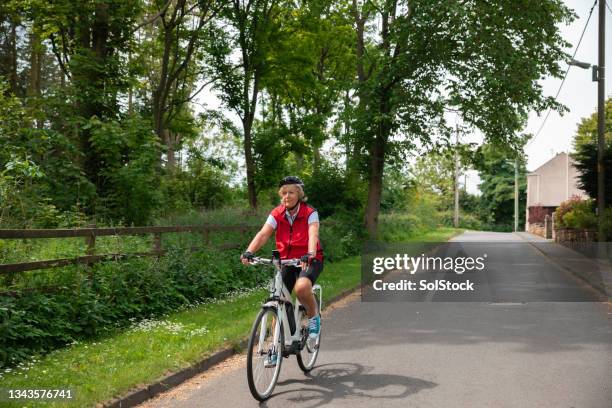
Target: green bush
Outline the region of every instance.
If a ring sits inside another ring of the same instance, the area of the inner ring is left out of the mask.
[[[468,213],[460,213],[459,218],[459,228],[474,230],[489,230],[493,227],[487,225],[480,220],[476,215]],[[441,224],[448,227],[454,227],[454,211],[448,210],[446,211],[442,211],[438,214]]]
[[[230,203],[234,197],[233,191],[230,187],[228,178],[221,170],[204,159],[194,158],[189,161],[189,170],[176,170],[162,177],[161,190],[163,197],[159,213],[165,216],[175,213],[183,213],[193,209],[216,209],[221,208]]]
[[[361,222],[362,218],[353,214],[345,212],[338,212],[332,217],[324,218],[321,223],[320,230],[320,239],[323,249],[326,261],[337,261],[360,253],[361,244],[365,236],[365,231]]]
[[[597,218],[594,212],[593,204],[593,200],[585,200],[578,196],[574,196],[571,198],[561,203],[555,212],[556,221],[558,226],[563,228],[586,229],[595,227],[597,224]]]
[[[271,276],[269,269],[245,267],[239,261],[239,250],[223,251],[204,250],[190,254],[182,250],[171,250],[167,257],[158,259],[132,258],[124,261],[97,263],[89,270],[83,267],[73,269],[72,278],[53,292],[38,290],[31,291],[19,290],[12,296],[0,295],[0,366],[12,365],[35,353],[43,353],[81,339],[102,336],[127,325],[135,319],[162,315],[182,307],[208,299],[221,298],[229,292],[261,285]]]
[[[400,242],[406,238],[411,237],[432,229],[436,227],[437,223],[437,216],[431,216],[424,219],[415,214],[393,213],[388,214],[382,214],[379,218],[379,239],[386,242]]]
[[[316,208],[321,218],[325,218],[334,214],[348,211],[354,214],[362,210],[366,192],[365,186],[349,178],[342,169],[327,161],[322,161],[321,165],[311,174],[303,178],[306,186],[306,194],[309,198],[309,204],[311,204]]]

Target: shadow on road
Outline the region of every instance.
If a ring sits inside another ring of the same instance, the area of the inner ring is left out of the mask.
[[[294,403],[309,404],[299,406],[316,407],[331,403],[334,399],[352,397],[371,399],[373,404],[380,400],[379,404],[384,405],[382,401],[384,400],[405,398],[422,390],[437,387],[436,383],[402,375],[382,374],[369,374],[370,368],[355,363],[336,363],[321,365],[316,368],[303,380],[291,379],[278,382],[279,387],[295,384],[300,388],[275,393],[269,402],[273,402],[274,398],[284,394],[286,399]],[[259,406],[268,407],[266,401]]]

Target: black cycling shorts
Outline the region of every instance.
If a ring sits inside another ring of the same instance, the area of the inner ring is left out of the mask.
[[[284,285],[288,288],[289,292],[292,292],[296,282],[298,278],[305,277],[309,279],[313,285],[316,281],[320,274],[323,269],[323,262],[318,260],[319,259],[314,259],[309,267],[304,271],[301,267],[291,266],[287,266],[283,267],[281,273]]]

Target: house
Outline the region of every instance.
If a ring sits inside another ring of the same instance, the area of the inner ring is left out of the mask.
[[[528,173],[527,178],[527,197],[525,230],[536,233],[541,232],[534,230],[535,225],[529,226],[530,215],[535,215],[536,212],[542,212],[542,206],[546,214],[552,214],[559,204],[576,194],[587,198],[587,194],[577,186],[579,174],[573,163],[573,159],[566,152],[561,152],[532,172]],[[543,230],[540,235],[544,235]]]

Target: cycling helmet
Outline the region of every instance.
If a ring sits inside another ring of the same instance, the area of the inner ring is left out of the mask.
[[[303,182],[299,177],[295,176],[287,176],[281,180],[279,184],[279,188],[285,185],[293,184],[300,185],[304,190],[305,186]]]

